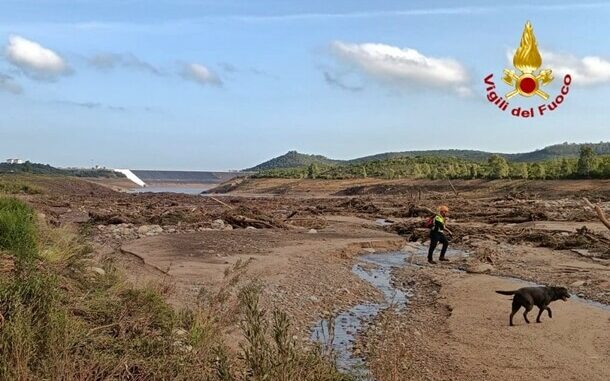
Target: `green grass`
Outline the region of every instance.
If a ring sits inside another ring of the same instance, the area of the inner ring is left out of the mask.
[[[242,264],[225,273],[227,284],[217,295],[205,294],[197,307],[178,311],[166,302],[165,287],[136,288],[127,283],[110,261],[103,264],[103,274],[90,272],[86,260],[87,248],[80,237],[66,230],[49,227],[36,220],[34,211],[20,200],[0,196],[0,246],[2,258],[14,261],[16,265],[8,270],[0,269],[0,380],[196,380],[225,381],[248,380],[347,380],[320,351],[304,348],[293,339],[288,316],[278,310],[269,315],[259,307],[259,288],[251,286],[237,292],[238,277],[242,275]],[[245,340],[240,350],[229,350],[224,332],[239,320]],[[240,298],[230,298],[232,292]]]
[[[0,194],[26,194],[30,195],[43,193],[43,189],[26,181],[16,180],[12,180],[0,179]]]
[[[28,206],[22,202],[14,198],[0,197],[0,249],[10,252],[17,258],[18,262],[28,262],[34,259],[37,255],[37,247],[36,224],[33,210]]]

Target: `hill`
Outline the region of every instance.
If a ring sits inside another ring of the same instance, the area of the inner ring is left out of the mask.
[[[125,177],[121,174],[112,170],[102,169],[86,169],[76,168],[66,169],[53,167],[47,164],[33,163],[27,161],[24,163],[18,164],[0,163],[0,173],[23,173],[49,175],[62,175],[80,177],[95,177],[114,178]]]
[[[581,146],[590,146],[597,155],[610,155],[610,142],[590,143],[566,143],[553,145],[530,152],[510,154],[506,153],[497,153],[475,150],[448,149],[444,150],[423,150],[382,153],[349,160],[335,160],[319,155],[309,155],[292,151],[251,168],[245,171],[259,171],[303,167],[314,163],[318,165],[359,164],[375,161],[412,157],[425,157],[454,158],[477,162],[483,162],[488,160],[490,156],[496,154],[503,157],[509,161],[517,163],[534,162],[540,162],[557,159],[578,157]]]
[[[296,151],[290,151],[285,154],[272,159],[251,168],[243,170],[246,171],[260,171],[274,169],[291,168],[307,166],[311,164],[333,165],[343,162],[339,160],[333,160],[321,155],[311,155],[299,153]]]

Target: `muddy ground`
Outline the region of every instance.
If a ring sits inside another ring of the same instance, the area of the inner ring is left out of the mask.
[[[81,180],[50,178],[29,178],[44,190],[42,194],[23,195],[52,225],[78,225],[94,248],[93,261],[115,263],[137,286],[157,281],[167,286],[169,299],[176,305],[204,304],[220,298],[226,303],[227,333],[239,342],[232,305],[239,286],[255,280],[264,284],[264,305],[287,310],[293,319],[295,334],[307,341],[314,321],[335,314],[358,303],[380,300],[380,292],[353,274],[351,270],[359,253],[395,250],[426,240],[425,211],[446,203],[451,211],[449,226],[455,232],[451,245],[462,253],[447,264],[429,266],[420,255],[393,274],[395,283],[415,289],[415,295],[402,312],[384,311],[359,332],[358,351],[362,353],[374,377],[380,380],[424,379],[433,380],[504,379],[510,377],[563,380],[610,379],[610,311],[572,298],[567,303],[555,302],[553,319],[543,316],[543,323],[526,325],[518,314],[516,327],[508,327],[509,299],[494,293],[493,289],[521,287],[524,281],[567,287],[573,295],[608,305],[610,301],[610,232],[599,222],[594,212],[585,207],[581,197],[587,197],[610,213],[610,181],[481,181],[347,180],[336,181],[267,179],[236,181],[220,188],[223,193],[201,196],[170,194],[132,194],[114,191],[121,186],[114,182],[111,187]]]

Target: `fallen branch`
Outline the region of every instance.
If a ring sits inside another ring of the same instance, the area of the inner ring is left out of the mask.
[[[217,199],[217,198],[210,196],[208,196],[210,199],[230,209],[233,209],[233,207],[222,201]]]
[[[450,179],[448,179],[448,181],[452,189],[456,196],[459,196],[459,194],[453,185]]]
[[[609,229],[610,229],[610,221],[606,218],[605,214],[599,205],[596,205],[592,204],[585,196],[583,199],[587,205],[595,211],[598,217],[605,226]]]
[[[410,217],[425,216],[429,216],[437,214],[432,210],[424,206],[420,206],[412,205],[409,208],[408,216]]]

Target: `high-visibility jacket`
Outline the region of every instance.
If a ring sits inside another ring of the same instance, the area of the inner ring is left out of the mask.
[[[442,233],[444,231],[446,219],[442,216],[443,215],[437,214],[434,219],[434,224],[432,230],[437,232],[441,232]]]

